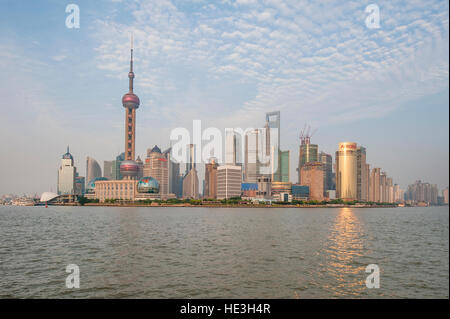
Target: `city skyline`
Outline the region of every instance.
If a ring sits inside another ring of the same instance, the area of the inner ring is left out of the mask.
[[[142,101],[137,122],[136,156],[144,157],[146,148],[159,144],[162,149],[169,148],[169,129],[180,126],[191,128],[193,119],[201,119],[205,127],[261,127],[264,113],[276,110],[281,110],[281,149],[290,151],[290,178],[295,182],[300,130],[306,121],[319,130],[311,141],[319,146],[319,151],[333,155],[340,141],[353,141],[367,148],[367,161],[373,167],[382,167],[403,189],[418,179],[438,184],[440,190],[448,186],[448,62],[442,59],[448,52],[448,4],[444,7],[447,18],[438,12],[439,4],[430,5],[429,14],[423,13],[424,24],[390,23],[390,27],[401,30],[402,26],[424,36],[431,31],[432,42],[416,43],[410,47],[392,34],[394,44],[403,44],[405,50],[413,54],[412,62],[418,68],[405,75],[405,70],[391,69],[396,59],[385,66],[375,61],[367,71],[374,71],[372,81],[362,73],[362,81],[373,94],[363,97],[356,92],[344,97],[331,85],[324,84],[318,87],[323,93],[313,99],[305,92],[287,102],[276,92],[285,90],[282,77],[273,76],[272,80],[254,84],[255,77],[226,71],[223,81],[214,77],[218,75],[210,68],[211,61],[196,66],[207,68],[204,72],[193,71],[191,81],[195,95],[183,89],[175,92],[157,86],[170,85],[187,89],[176,78],[177,73],[170,69],[169,63],[162,60],[164,50],[151,50],[147,45],[146,35],[152,35],[156,24],[146,33],[140,20],[149,15],[149,8],[137,2],[134,9],[122,4],[104,4],[107,10],[123,9],[124,14],[133,11],[137,21],[117,34],[121,44],[114,43],[108,34],[98,38],[88,36],[90,18],[97,15],[89,9],[89,3],[80,2],[81,14],[87,9],[89,16],[83,19],[80,30],[67,30],[63,23],[55,31],[55,40],[48,45],[55,50],[58,40],[64,50],[70,47],[68,37],[76,37],[76,49],[64,55],[45,56],[47,49],[39,42],[50,29],[36,35],[35,43],[23,35],[14,40],[6,33],[21,34],[34,20],[21,24],[19,19],[16,30],[11,30],[11,25],[0,33],[6,39],[0,62],[6,71],[1,80],[4,95],[17,97],[18,107],[1,109],[2,145],[6,145],[1,161],[0,170],[2,182],[0,193],[41,193],[55,187],[56,173],[59,158],[66,145],[70,145],[78,172],[84,172],[83,163],[88,155],[101,163],[105,160],[112,160],[123,151],[123,110],[119,100],[124,91],[123,78],[127,50],[124,46],[130,31],[134,31],[137,53],[139,80],[136,86]],[[381,85],[382,78],[376,78],[379,67],[392,79],[398,77],[399,84]],[[188,7],[161,2],[161,7],[172,13],[180,11],[187,15]],[[381,31],[365,30],[363,22],[358,30],[359,37],[366,38],[380,32],[387,32],[382,20]],[[253,5],[250,0],[242,9],[236,1],[236,15],[239,19]],[[402,93],[383,104],[388,86]],[[301,78],[300,73],[292,79],[291,94],[296,90],[297,80]],[[233,43],[235,50],[248,42],[242,34],[240,43]],[[336,111],[330,101],[335,98],[343,104]],[[93,64],[85,55],[94,53],[94,70],[86,72]],[[360,83],[355,81],[346,89],[358,91]],[[360,101],[358,106],[345,106],[343,101]],[[164,80],[172,83],[157,83],[162,75],[171,75]],[[109,17],[111,23],[120,25],[120,18]],[[33,176],[31,183],[21,183],[25,176]],[[420,75],[419,83],[404,79]],[[159,66],[152,65],[152,53],[159,61]],[[110,62],[104,51],[112,47]],[[13,5],[5,9],[14,15],[16,9]],[[34,45],[35,54],[31,55],[25,51]],[[182,68],[183,80],[191,73]],[[360,54],[366,52],[377,53],[368,46]],[[272,17],[274,26],[283,19]],[[336,82],[343,86],[348,80],[344,78]],[[214,113],[219,108],[223,115],[218,118]],[[316,60],[311,66],[320,66],[320,59]],[[382,10],[390,5],[380,2]],[[60,20],[65,21],[65,14],[62,10]],[[275,92],[274,97],[268,98],[268,92]],[[268,101],[261,103],[261,93]],[[60,83],[54,83],[57,78],[65,79]],[[270,29],[270,16],[265,24]],[[318,58],[318,49],[311,56]],[[175,100],[185,98],[185,104]],[[205,92],[197,91],[206,85]],[[86,48],[78,47],[86,41]],[[190,10],[201,10],[194,5]],[[205,85],[211,76],[211,84]],[[416,91],[420,83],[424,87]],[[211,104],[211,110],[203,109]],[[239,85],[231,84],[238,79]],[[247,88],[246,92],[236,86]],[[315,84],[313,75],[310,84]],[[363,5],[360,16],[364,16]],[[248,94],[254,89],[253,97]],[[38,74],[42,81],[36,81]]]

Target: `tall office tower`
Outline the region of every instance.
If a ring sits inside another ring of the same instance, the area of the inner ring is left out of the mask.
[[[279,159],[280,165],[280,173],[281,177],[280,181],[283,182],[290,182],[290,151],[288,150],[286,151],[280,151]]]
[[[367,174],[366,151],[365,147],[361,146],[357,148],[357,199],[361,201],[368,201],[368,191],[369,177]]]
[[[103,176],[108,179],[110,180],[114,179],[112,178],[113,174],[113,167],[114,161],[104,161]]]
[[[380,177],[380,202],[387,202],[387,177],[386,172],[381,172]]]
[[[366,194],[366,201],[370,201],[370,182],[371,184],[370,175],[371,177],[370,170],[370,165],[366,163],[365,168],[365,173],[367,177]]]
[[[183,173],[179,173],[177,181],[177,186],[175,194],[177,198],[182,198],[183,196],[183,187],[184,175]]]
[[[240,197],[241,193],[242,174],[242,170],[241,166],[233,165],[222,165],[217,168],[217,199],[226,199],[234,197]]]
[[[265,154],[269,160],[269,163],[263,165],[269,169],[272,181],[281,181],[281,171],[280,148],[280,111],[275,111],[266,113],[265,134]]]
[[[257,183],[257,178],[260,174],[260,168],[258,154],[261,148],[259,143],[261,142],[260,134],[260,130],[255,129],[245,134],[245,162],[244,181],[247,183]]]
[[[171,152],[171,147],[166,150],[163,153],[168,162],[169,188],[169,194],[175,194],[176,196],[180,195],[181,197],[181,193],[179,189],[181,189],[179,175],[180,177],[180,164],[172,159]]]
[[[394,201],[394,188],[393,181],[391,177],[387,177],[386,181],[387,195],[387,202],[389,203],[393,203]]]
[[[90,157],[87,157],[86,164],[86,185],[92,180],[95,178],[103,176],[102,175],[102,173],[101,168],[97,161],[94,159]]]
[[[438,203],[438,189],[436,184],[432,184],[434,185],[431,185],[431,196],[430,203],[433,205],[437,205]]]
[[[336,153],[336,197],[345,200],[357,200],[357,144],[352,142],[343,142],[339,144],[339,149]]]
[[[203,193],[205,198],[209,198],[213,199],[217,197],[217,172],[218,164],[215,158],[211,158],[209,162],[210,163],[205,164],[205,176]]]
[[[130,70],[128,74],[129,82],[129,92],[124,95],[122,99],[122,103],[125,110],[125,161],[122,162],[120,166],[120,172],[124,179],[136,179],[139,172],[139,167],[135,160],[135,138],[136,116],[136,109],[140,106],[140,101],[137,95],[135,95],[133,91],[134,79],[135,76],[133,70],[133,40],[131,40],[131,47],[130,51],[131,55],[130,64]]]
[[[443,204],[444,204],[448,205],[449,203],[449,189],[447,186],[446,188],[442,190]]]
[[[304,164],[301,169],[301,180],[300,185],[304,186],[308,186],[310,191],[310,196],[308,197],[312,200],[316,200],[321,201],[324,199],[324,168],[322,162],[310,162]]]
[[[318,149],[318,145],[310,143],[310,138],[311,137],[307,136],[306,137],[302,135],[300,139],[301,139],[301,144],[299,150],[299,162],[297,170],[298,172],[298,177],[299,183],[301,180],[301,169],[304,164],[311,162],[317,162],[321,160],[319,160]]]
[[[322,163],[323,167],[323,180],[324,180],[323,184],[324,190],[324,196],[327,190],[332,190],[333,188],[333,183],[332,178],[333,180],[333,174],[332,169],[333,165],[332,160],[332,156],[323,152],[320,152],[318,161]]]
[[[235,131],[231,129],[227,129],[225,132],[225,165],[242,165],[242,136]]]
[[[269,151],[273,145],[276,151],[279,151],[280,147],[280,111],[274,111],[272,112],[267,112],[266,115],[266,127],[270,129],[269,132],[270,132],[269,136],[270,144]]]
[[[159,147],[155,145],[152,149],[147,149],[147,156],[145,160],[143,171],[143,175],[147,177],[152,177],[158,181],[160,194],[163,197],[169,195],[169,180],[168,161],[166,157],[162,153]]]
[[[193,144],[188,144],[187,146],[186,144],[187,150],[187,157],[185,167],[185,175],[187,175],[192,168],[196,168],[195,148],[195,145]]]
[[[379,168],[373,168],[371,172],[370,178],[369,197],[369,201],[376,202],[380,202],[381,200],[381,195],[380,193],[381,189],[380,185],[381,175],[381,169]]]
[[[198,175],[195,167],[192,167],[192,168],[183,179],[183,198],[185,198],[198,199],[199,195],[199,184]]]
[[[139,179],[143,177],[144,177],[143,172],[144,164],[139,155],[136,160],[136,162],[138,166],[138,170],[137,179]]]
[[[103,171],[104,177],[110,180],[118,180],[122,179],[122,177],[120,173],[120,165],[125,159],[125,153],[123,152],[117,156],[115,160],[111,161],[104,161],[104,167]]]
[[[394,203],[399,202],[401,197],[400,196],[400,189],[398,184],[394,184],[393,189],[393,201]]]
[[[74,164],[73,156],[69,153],[69,147],[67,147],[67,152],[62,156],[61,165],[58,171],[58,176],[57,193],[60,195],[71,195],[75,194],[75,186],[76,168]]]

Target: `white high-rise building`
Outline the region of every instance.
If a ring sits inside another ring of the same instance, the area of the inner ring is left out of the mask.
[[[75,186],[76,168],[74,165],[74,161],[72,156],[69,151],[69,147],[67,147],[67,152],[62,156],[61,165],[58,171],[58,178],[57,191],[58,195],[71,195],[75,194]]]
[[[225,199],[235,197],[240,197],[241,193],[242,171],[241,166],[233,165],[224,165],[217,168],[217,199]]]
[[[257,179],[259,175],[259,171],[260,167],[259,166],[258,153],[260,149],[259,145],[260,141],[260,132],[258,129],[254,129],[246,134],[245,139],[245,164],[244,181],[247,183],[257,183]]]

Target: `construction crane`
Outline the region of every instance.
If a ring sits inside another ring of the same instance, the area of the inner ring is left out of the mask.
[[[300,140],[302,145],[305,144],[310,144],[311,140],[311,137],[316,133],[317,129],[313,129],[315,130],[311,131],[311,126],[305,123],[304,128],[301,130],[300,135]]]

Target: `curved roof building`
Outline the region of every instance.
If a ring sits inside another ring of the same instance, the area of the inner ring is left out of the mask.
[[[58,197],[59,195],[55,193],[51,192],[45,192],[41,195],[40,202],[47,202],[52,200]]]
[[[87,183],[95,178],[103,176],[102,175],[102,171],[100,166],[97,161],[93,158],[89,157],[87,157],[86,164],[86,181]]]

